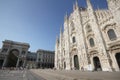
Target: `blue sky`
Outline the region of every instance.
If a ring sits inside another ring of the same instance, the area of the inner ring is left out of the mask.
[[[60,30],[60,26],[63,25],[64,20],[64,16],[66,13],[66,11],[69,15],[72,11],[73,5],[74,4],[76,0],[0,0],[0,47],[2,47],[2,41],[4,41],[6,39],[21,42],[25,42],[30,44],[30,51],[36,51],[37,49],[54,50],[55,44],[56,36],[59,35]],[[105,8],[107,7],[106,2],[106,0],[91,0],[92,3],[95,9],[98,7],[101,8]],[[80,6],[86,6],[85,0],[78,0],[79,7]]]

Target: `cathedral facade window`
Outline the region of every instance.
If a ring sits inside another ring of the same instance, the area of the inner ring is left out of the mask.
[[[110,40],[112,41],[116,39],[117,37],[114,30],[113,29],[109,29],[107,33]]]
[[[75,37],[73,37],[72,40],[73,43],[77,42],[76,41]]]
[[[89,41],[91,47],[94,47],[95,46],[94,39],[92,38],[90,38]]]

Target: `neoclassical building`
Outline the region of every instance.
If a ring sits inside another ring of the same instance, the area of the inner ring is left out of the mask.
[[[9,68],[13,67],[16,68],[22,67],[30,69],[32,68],[36,69],[34,68],[53,68],[54,66],[54,51],[43,50],[41,49],[37,50],[37,52],[34,52],[28,51],[30,47],[31,46],[27,43],[19,42],[10,40],[6,40],[2,42],[4,43],[3,44],[1,49],[0,50],[0,69],[4,67]]]
[[[3,40],[3,44],[0,54],[0,67],[22,67],[20,66],[25,67],[26,63],[26,58],[28,51],[28,50],[30,46],[28,43],[23,43],[9,40],[5,40],[4,42]]]
[[[54,66],[54,51],[51,51],[39,49],[38,51],[37,49],[37,59],[36,64],[37,62],[37,68],[44,68],[42,69],[47,68],[53,68]]]
[[[37,68],[37,62],[36,64],[37,56],[36,52],[32,52],[28,51],[26,59],[26,68],[30,69],[34,69]]]
[[[73,12],[68,16],[66,15],[64,19],[64,31],[61,29],[59,38],[56,39],[55,52],[55,68],[58,69],[72,70],[73,69],[83,70],[88,70],[92,71],[93,70],[112,71],[120,71],[120,0],[107,0],[108,5],[108,9],[100,9],[94,10],[90,2],[90,0],[86,0],[87,6],[87,8],[83,8],[79,7],[77,1],[73,7]]]

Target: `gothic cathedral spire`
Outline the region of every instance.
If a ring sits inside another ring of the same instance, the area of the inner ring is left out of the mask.
[[[90,0],[86,0],[88,10],[91,11],[93,11],[93,8],[91,3]]]
[[[65,21],[69,18],[68,17],[67,11],[64,17],[64,21]]]
[[[76,0],[76,1],[73,5],[73,10],[79,9],[78,2],[78,0]]]

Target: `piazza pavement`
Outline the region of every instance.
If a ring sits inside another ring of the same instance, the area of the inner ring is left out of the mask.
[[[101,72],[103,71],[95,72],[84,71],[74,70],[59,70],[43,69],[33,69],[29,70],[0,70],[0,80],[120,80],[120,72]]]

